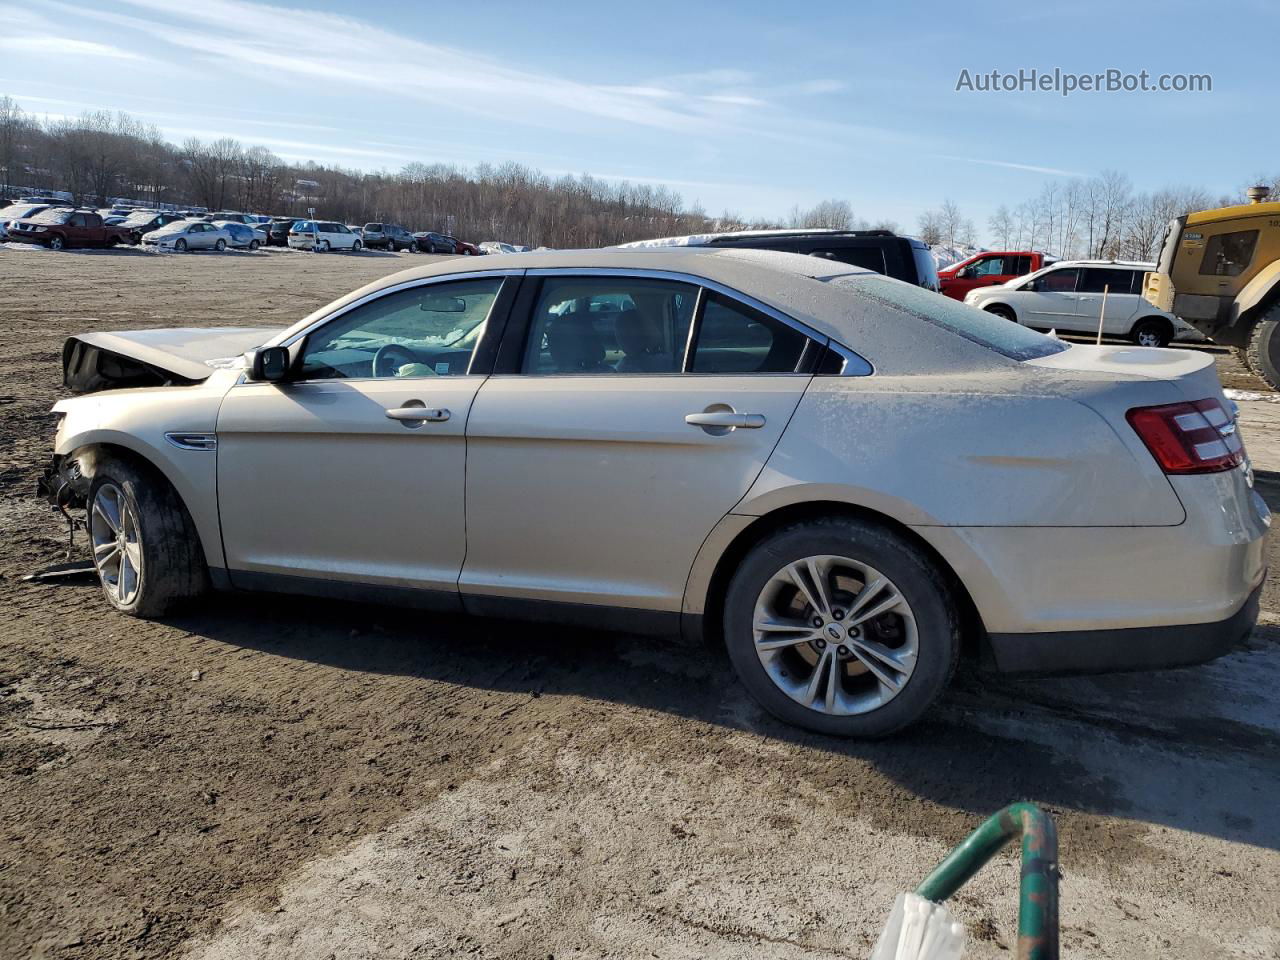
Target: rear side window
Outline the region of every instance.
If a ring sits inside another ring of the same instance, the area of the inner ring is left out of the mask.
[[[1213,236],[1208,239],[1205,252],[1199,271],[1200,275],[1237,276],[1245,270],[1251,261],[1259,234],[1259,230],[1251,230]]]
[[[777,320],[718,293],[708,292],[696,338],[692,369],[693,373],[792,373],[797,369],[808,340],[804,334]]]
[[[1086,268],[1081,271],[1080,280],[1076,288],[1077,293],[1103,293],[1104,289],[1113,294],[1118,293],[1128,293],[1131,280],[1131,274],[1125,271],[1115,270],[1104,268]]]
[[[532,318],[523,371],[527,375],[673,374],[681,371],[698,290],[697,286],[670,280],[632,277],[557,277],[544,280]]]
[[[883,250],[878,246],[847,246],[845,247],[817,248],[810,251],[811,255],[844,263],[870,270],[882,274],[886,273],[887,268]]]
[[[1014,360],[1027,360],[1059,353],[1068,348],[1062,342],[948,297],[943,297],[923,288],[875,276],[841,275],[825,281],[852,293],[945,329],[963,338]]]

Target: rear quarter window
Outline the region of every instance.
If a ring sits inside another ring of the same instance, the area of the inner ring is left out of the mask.
[[[825,281],[837,287],[942,328],[974,343],[1014,360],[1028,360],[1055,354],[1068,349],[1066,344],[1013,322],[923,288],[881,277],[866,275],[841,275]]]

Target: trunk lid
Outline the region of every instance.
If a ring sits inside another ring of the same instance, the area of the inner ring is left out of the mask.
[[[264,343],[279,332],[279,328],[171,328],[141,331],[86,333],[70,337],[64,344],[62,355],[65,386],[77,394],[117,388],[193,384],[207,379],[219,365],[209,361],[232,360],[247,351]]]

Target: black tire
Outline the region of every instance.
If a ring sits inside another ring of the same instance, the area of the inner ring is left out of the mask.
[[[58,251],[65,249],[66,244],[64,238],[55,234],[50,240],[48,245],[51,250]]]
[[[1232,348],[1234,355],[1237,360],[1244,368],[1248,372],[1258,375],[1256,371],[1253,369],[1249,354],[1249,349],[1247,345],[1244,346],[1236,346]]]
[[[248,249],[252,252],[259,250],[260,245],[259,241],[255,239],[250,242]]]
[[[162,616],[203,593],[208,587],[208,571],[199,538],[189,513],[168,481],[151,467],[128,460],[108,460],[99,464],[90,488],[87,512],[91,515],[98,494],[108,484],[121,491],[136,516],[141,557],[139,585],[135,596],[125,603],[121,603],[100,572],[99,576],[104,595],[112,606],[122,613],[143,618]]]
[[[320,241],[316,244],[316,248],[318,252],[327,253],[330,249],[330,245],[328,241]]]
[[[226,241],[220,238],[216,241],[215,246],[215,251],[220,253],[225,251],[226,247]]]
[[[187,248],[187,242],[183,239],[178,239],[175,243],[174,247],[176,252],[186,252]]]
[[[1253,325],[1245,352],[1249,370],[1264,381],[1273,390],[1280,390],[1280,304],[1276,304],[1269,309]]]
[[[408,249],[410,253],[417,254],[421,253],[421,249],[417,241],[414,241],[409,247]]]
[[[1156,317],[1148,317],[1139,320],[1130,331],[1130,338],[1136,345],[1154,347],[1167,347],[1172,340],[1173,334],[1172,326],[1164,318]]]
[[[353,253],[357,253],[361,251],[362,247],[361,241],[357,240],[353,242],[351,250]]]
[[[764,708],[784,722],[819,733],[845,737],[875,738],[889,735],[921,718],[948,685],[957,665],[960,647],[960,618],[947,578],[923,551],[880,523],[843,518],[832,518],[784,527],[757,544],[744,559],[729,584],[724,608],[724,637],[728,654],[743,685]],[[806,707],[782,690],[770,676],[757,653],[753,627],[754,610],[761,593],[784,567],[805,557],[825,556],[846,557],[878,570],[908,603],[915,619],[917,651],[914,668],[897,693],[885,703],[861,714],[837,715]]]
[[[1017,321],[1016,315],[1012,309],[1004,305],[998,304],[982,308],[987,312],[1000,317],[1008,321],[1016,323]]]

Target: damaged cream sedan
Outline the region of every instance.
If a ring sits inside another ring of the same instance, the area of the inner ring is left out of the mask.
[[[72,337],[63,352],[66,385],[88,395],[64,400],[44,493],[66,511],[83,511],[107,602],[125,614],[156,617],[210,589],[276,591],[416,605],[436,610],[710,636],[724,643],[744,686],[770,712],[791,723],[832,735],[883,736],[919,718],[945,689],[961,655],[1014,675],[1152,668],[1205,661],[1229,650],[1255,623],[1269,521],[1209,356],[1181,351],[1069,345],[919,288],[828,260],[762,251],[671,249],[535,253],[403,271],[353,292],[284,330],[165,330]]]

